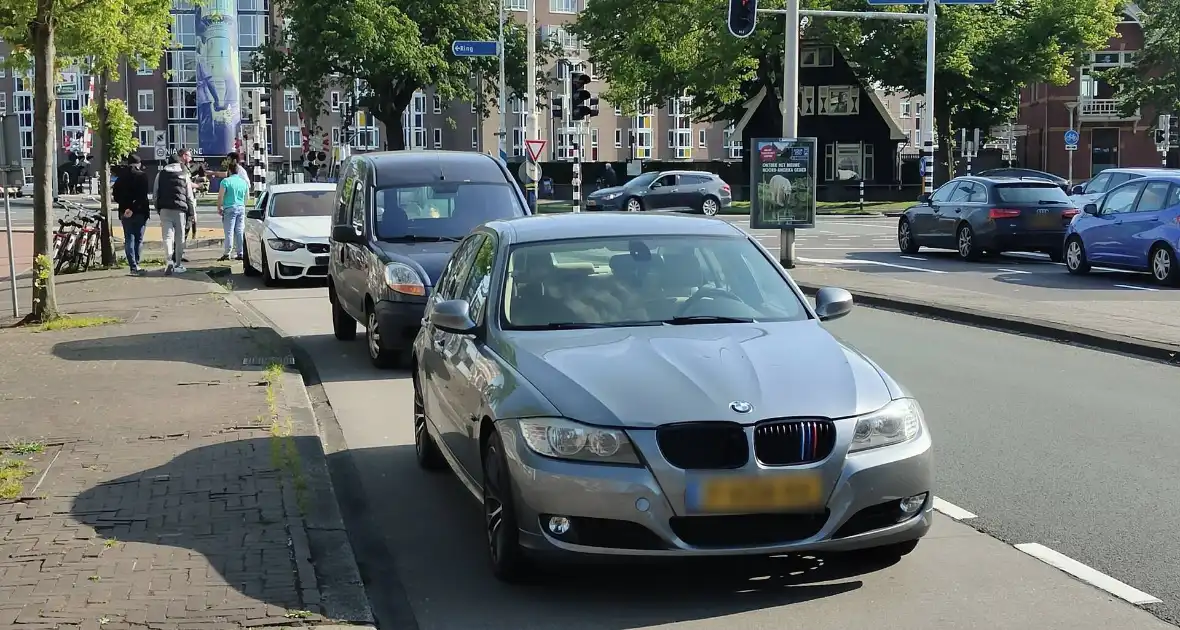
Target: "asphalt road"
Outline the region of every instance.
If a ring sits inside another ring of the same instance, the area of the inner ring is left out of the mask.
[[[31,230],[34,226],[32,201],[31,197],[11,198],[10,203],[12,218],[12,223],[14,230]],[[217,213],[216,208],[212,205],[199,205],[197,211],[197,225],[218,226],[222,223]],[[5,228],[2,205],[0,205],[0,236],[4,232]],[[66,198],[81,203],[85,201],[85,197],[77,196],[72,196]],[[55,208],[58,217],[64,216],[64,210]],[[210,196],[205,199],[216,201],[214,197]]]
[[[1156,286],[1148,275],[1098,268],[1087,276],[1070,276],[1063,265],[1050,262],[1047,255],[1036,253],[1013,253],[973,263],[958,261],[956,252],[924,249],[915,255],[905,255],[898,250],[896,239],[896,219],[884,217],[871,219],[819,217],[816,228],[796,231],[796,254],[801,264],[836,266],[869,274],[1039,301],[1116,300],[1160,300],[1180,302],[1180,290]],[[724,217],[730,222],[751,232],[768,249],[777,252],[780,244],[778,230],[748,230],[748,217]]]
[[[382,628],[429,630],[559,628],[563,630],[663,628],[706,630],[772,629],[845,630],[849,628],[1062,630],[1128,628],[1143,630],[1173,627],[1140,610],[957,521],[939,515],[934,530],[912,555],[889,567],[871,566],[825,557],[790,557],[720,566],[691,564],[668,567],[608,567],[560,571],[534,587],[508,587],[492,579],[484,557],[482,519],[477,503],[450,474],[424,474],[414,464],[410,381],[404,372],[379,372],[369,366],[362,339],[340,343],[332,336],[325,288],[262,289],[255,280],[234,276],[235,293],[294,338],[314,361],[323,388],[312,387],[313,399],[325,394],[347,450],[332,456],[334,479],[370,596]],[[1155,533],[1128,534],[1141,520],[1121,520],[1088,530],[1026,504],[1042,493],[1059,492],[1050,506],[1090,505],[1096,490],[1090,485],[1104,468],[1096,466],[1060,479],[1060,487],[1046,483],[1056,444],[1070,445],[1069,461],[1124,461],[1098,458],[1119,440],[1082,438],[1071,424],[1051,442],[1032,442],[985,431],[999,410],[987,391],[975,390],[948,414],[949,394],[929,394],[942,467],[937,494],[977,502],[985,523],[1004,523],[1025,536],[1050,532],[1037,540],[1048,546],[1122,537],[1137,544],[1130,561],[1143,563],[1171,538],[1140,548]],[[942,380],[961,366],[961,356],[950,356],[954,343],[930,344],[947,352],[938,365],[903,363],[887,350],[881,354],[922,392],[955,386],[969,388],[967,380],[948,385]],[[935,323],[861,310],[839,330],[874,338],[874,326],[908,326],[915,337]],[[1107,471],[1109,482],[1097,484],[1103,496],[1114,496],[1116,484],[1127,494],[1145,486],[1146,480],[1127,481],[1134,468]],[[1103,377],[1114,401],[1136,376],[1109,358]],[[1045,387],[1037,409],[1069,404],[1072,387]],[[994,478],[1019,487],[1008,505],[983,490]],[[946,328],[946,336],[986,345],[990,334]],[[1053,353],[1028,340],[1013,339],[1011,353]],[[1077,372],[1058,362],[1056,369],[1078,380],[1099,374],[1090,363]],[[1031,464],[1042,474],[1017,483]],[[1161,413],[1159,396],[1141,410]],[[1165,435],[1146,442],[1163,449]],[[1020,456],[1031,442],[1030,464]],[[1009,413],[1021,418],[1018,402]]]

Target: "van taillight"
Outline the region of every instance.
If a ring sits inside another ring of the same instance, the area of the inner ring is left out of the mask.
[[[1020,210],[1014,209],[993,208],[989,210],[989,219],[996,220],[994,219],[1015,218],[1020,216]]]

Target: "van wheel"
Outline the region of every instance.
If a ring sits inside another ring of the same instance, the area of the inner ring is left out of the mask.
[[[388,349],[383,332],[380,328],[379,321],[373,306],[369,305],[366,310],[366,339],[369,357],[373,365],[379,369],[389,369],[397,367],[401,354],[395,350]]]
[[[357,331],[356,329],[357,323],[343,308],[339,303],[334,290],[330,289],[330,299],[332,314],[332,322],[334,335],[338,340],[345,341],[350,341],[356,338]]]

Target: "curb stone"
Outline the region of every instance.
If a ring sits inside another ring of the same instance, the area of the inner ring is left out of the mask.
[[[1180,346],[1166,343],[1095,331],[1075,326],[1015,315],[1007,315],[964,307],[954,307],[933,302],[901,298],[860,290],[849,290],[856,302],[866,306],[932,318],[1030,336],[1133,356],[1180,367]],[[822,286],[813,283],[796,281],[797,285],[809,296],[814,296]]]
[[[313,437],[317,439],[296,441],[306,485],[307,514],[301,514],[292,484],[284,484],[284,502],[290,543],[304,602],[309,605],[318,604],[324,617],[351,625],[343,626],[316,626],[321,629],[338,628],[374,628],[375,621],[330,476],[321,423],[317,420],[302,374],[284,369],[279,403],[291,420],[292,436]],[[274,331],[290,348],[295,349],[294,341],[252,307],[214,280],[209,279],[209,292],[219,294],[250,329],[265,328]]]

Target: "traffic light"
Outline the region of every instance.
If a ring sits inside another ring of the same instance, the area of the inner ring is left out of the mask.
[[[729,7],[727,23],[730,33],[734,36],[740,38],[749,37],[755,29],[757,13],[757,0],[729,0]]]
[[[576,121],[599,115],[598,107],[599,100],[586,89],[591,81],[591,77],[584,73],[574,73],[571,77],[571,104],[572,120]]]
[[[252,89],[242,90],[243,101],[242,106],[243,118],[252,123],[258,114],[259,103],[258,102],[258,92]]]
[[[1165,129],[1156,129],[1154,132],[1154,140],[1155,144],[1161,146],[1166,144],[1168,140],[1168,131]]]
[[[564,103],[563,97],[553,97],[551,107],[552,118],[563,118],[564,111],[563,107]]]
[[[263,119],[268,118],[271,113],[271,96],[269,90],[260,90],[256,92],[258,112]]]

